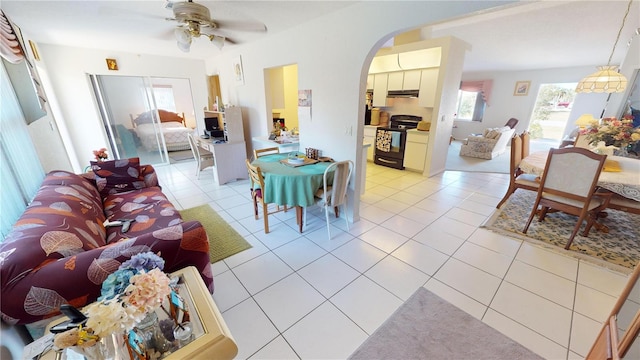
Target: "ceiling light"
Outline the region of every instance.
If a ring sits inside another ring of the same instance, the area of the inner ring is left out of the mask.
[[[620,28],[619,30],[606,66],[602,66],[598,67],[598,71],[582,79],[578,84],[576,88],[576,93],[589,93],[593,92],[598,93],[610,93],[623,92],[626,88],[627,80],[623,75],[618,72],[617,66],[611,66],[610,63],[622,31],[633,0],[630,0]]]
[[[217,48],[221,50],[224,45],[225,41],[225,37],[221,36],[212,35],[211,37],[210,35],[210,40]]]
[[[188,29],[180,27],[174,30],[174,34],[176,38],[177,42],[177,45],[180,50],[184,52],[189,52],[191,43],[192,41],[192,37]]]

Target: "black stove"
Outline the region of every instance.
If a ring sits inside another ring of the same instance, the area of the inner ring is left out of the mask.
[[[404,155],[405,151],[407,129],[416,129],[418,124],[423,117],[411,115],[392,115],[390,119],[390,126],[386,128],[384,127],[378,127],[376,131],[376,146],[374,154],[374,163],[385,166],[403,170]]]

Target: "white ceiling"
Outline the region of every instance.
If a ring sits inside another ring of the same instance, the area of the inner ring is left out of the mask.
[[[606,64],[610,54],[628,4],[627,0],[592,1],[588,0],[526,2],[503,10],[432,25],[431,37],[451,35],[468,42],[473,47],[465,59],[464,71],[520,70]],[[173,13],[164,7],[164,0],[43,1],[21,0],[2,0],[1,7],[8,17],[36,42],[129,52],[204,59],[218,54],[219,50],[204,38],[195,40],[190,53],[183,53],[177,50],[172,30],[176,23],[164,20]],[[267,32],[222,31],[221,35],[225,35],[240,43],[246,43],[296,26],[310,20],[351,5],[355,1],[197,1],[209,8],[213,18],[222,22],[239,22],[243,21],[262,23],[268,28]],[[618,65],[626,52],[627,43],[640,25],[640,2],[635,0],[611,62]]]

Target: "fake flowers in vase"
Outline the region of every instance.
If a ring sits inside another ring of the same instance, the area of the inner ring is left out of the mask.
[[[84,327],[77,329],[72,329],[56,335],[56,338],[67,337],[71,340],[64,342],[59,341],[59,345],[79,346],[90,340],[98,340],[116,334],[123,334],[131,330],[149,314],[159,308],[171,292],[170,279],[162,270],[164,266],[164,260],[151,252],[136,254],[129,260],[121,264],[117,271],[109,275],[102,285],[101,294],[97,301],[86,306],[83,311],[88,318]],[[69,332],[80,330],[80,336],[73,337]],[[77,339],[74,343],[73,338]]]
[[[94,150],[93,149],[93,154],[95,158],[96,161],[104,161],[108,159],[108,155],[107,150],[106,148],[100,148],[102,149]]]
[[[588,127],[580,132],[581,135],[585,135],[591,145],[596,146],[603,141],[605,146],[613,146],[619,148],[626,148],[640,141],[640,128],[633,128],[633,117],[629,115],[625,115],[621,120],[613,117],[607,118],[603,118],[600,123],[594,122]]]

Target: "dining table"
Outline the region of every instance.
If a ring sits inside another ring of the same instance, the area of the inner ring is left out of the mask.
[[[265,187],[262,191],[265,204],[273,203],[277,205],[295,207],[296,209],[296,220],[301,233],[303,230],[303,220],[304,208],[315,203],[314,195],[323,185],[323,180],[324,172],[331,163],[314,160],[306,158],[303,164],[289,163],[289,153],[279,153],[257,157],[251,163],[252,165],[260,168],[264,178]],[[294,155],[299,154],[294,151]],[[328,180],[332,180],[331,176]]]
[[[640,201],[640,159],[628,157],[614,156],[607,156],[602,172],[600,173],[597,185],[631,200]],[[519,168],[525,173],[541,176],[544,170],[549,152],[545,151],[534,152],[522,159]]]

